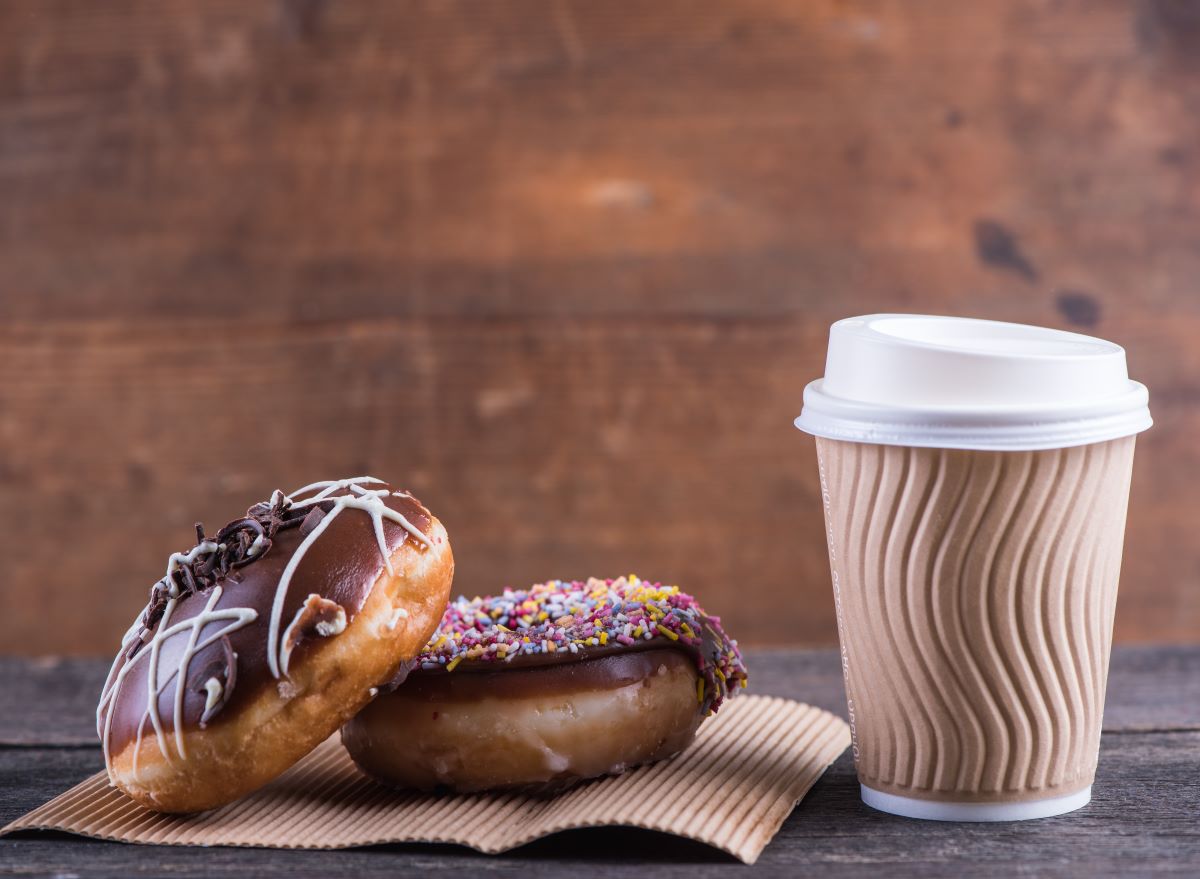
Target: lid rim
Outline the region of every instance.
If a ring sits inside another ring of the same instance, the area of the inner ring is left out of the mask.
[[[947,405],[893,405],[867,400],[860,400],[829,393],[825,389],[825,378],[810,381],[803,391],[803,410],[811,409],[831,417],[899,424],[917,424],[931,426],[998,426],[1020,422],[1044,424],[1065,424],[1102,417],[1110,417],[1147,408],[1149,395],[1146,386],[1129,378],[1125,389],[1119,393],[1088,398],[1069,404],[1049,402],[998,404],[975,407]]]
[[[828,415],[807,407],[793,422],[796,428],[811,435],[827,439],[874,444],[989,451],[1030,451],[1079,446],[1108,441],[1140,433],[1154,425],[1147,406],[1119,413],[1054,423],[1032,422],[1001,424],[914,425],[892,422],[864,421]]]

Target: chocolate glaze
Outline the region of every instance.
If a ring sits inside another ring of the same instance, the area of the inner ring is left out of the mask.
[[[648,640],[639,639],[630,646],[613,641],[603,646],[579,646],[576,653],[561,650],[551,653],[523,653],[506,660],[498,660],[490,656],[485,660],[463,660],[450,672],[443,667],[428,669],[417,668],[407,675],[409,682],[431,678],[484,675],[498,681],[507,672],[576,666],[609,657],[664,652],[673,652],[686,656],[706,680],[703,708],[705,712],[724,696],[711,679],[711,669],[719,664],[719,658],[727,650],[728,640],[713,629],[706,620],[699,633],[700,645],[690,645],[681,640],[673,641],[661,636]],[[389,691],[396,689],[399,685],[394,679],[388,686]]]
[[[207,698],[201,673],[226,666],[229,649],[236,658],[236,684],[224,695],[220,710],[205,721],[210,728],[236,715],[238,709],[258,696],[265,689],[281,685],[270,673],[267,658],[267,633],[276,589],[286,565],[310,529],[294,527],[277,533],[266,552],[217,580],[224,592],[214,609],[239,607],[255,609],[258,618],[194,654],[188,667],[182,715],[185,729],[199,726]],[[312,593],[342,605],[349,623],[357,615],[385,566],[370,516],[359,510],[345,508],[307,550],[289,584],[281,618],[281,632]],[[102,731],[107,712],[113,712],[109,746],[114,754],[135,740],[146,711],[148,663],[144,658],[131,670],[111,703],[97,718]],[[432,515],[413,497],[388,495],[383,503],[408,519],[423,534],[429,534]],[[177,665],[188,644],[187,630],[169,636],[160,647],[158,676],[161,682]],[[184,622],[200,613],[211,596],[211,587],[185,596],[176,606],[169,624]],[[157,700],[163,729],[172,732],[176,683],[167,685]],[[408,533],[400,525],[383,520],[383,532],[389,555],[403,543]],[[291,658],[293,669],[323,638],[313,636],[300,641]],[[198,641],[223,627],[222,622],[209,622],[201,631]],[[130,660],[127,654],[119,659],[113,675]],[[154,736],[151,724],[146,720],[143,736]],[[334,498],[350,492],[342,489],[329,496]],[[156,620],[149,631],[153,634],[161,621]],[[298,495],[293,500],[302,500],[309,495]]]
[[[694,662],[682,651],[656,644],[640,650],[626,648],[600,656],[592,656],[579,660],[575,654],[571,661],[525,666],[524,673],[514,674],[505,663],[498,669],[495,664],[466,673],[437,671],[413,671],[397,692],[405,698],[422,701],[470,701],[487,697],[503,698],[558,694],[582,689],[611,690],[641,681],[655,674],[660,667],[695,667]]]
[[[723,651],[725,641],[705,625],[700,633],[701,644],[695,647],[680,641],[671,641],[663,637],[646,640],[638,639],[632,646],[614,642],[601,646],[579,645],[575,654],[562,649],[553,653],[522,653],[509,660],[466,660],[458,665],[453,673],[478,673],[495,672],[505,668],[512,669],[533,668],[574,663],[615,655],[668,649],[683,653],[690,657],[699,665],[702,658],[712,661]],[[431,674],[446,673],[443,669],[422,670]]]

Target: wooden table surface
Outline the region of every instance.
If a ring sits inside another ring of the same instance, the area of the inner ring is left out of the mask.
[[[698,844],[646,832],[611,829],[564,833],[497,857],[448,846],[392,845],[345,851],[290,851],[133,846],[51,834],[22,834],[0,840],[0,874],[228,876],[393,876],[418,871],[477,876],[590,875],[601,868],[607,876],[641,875],[702,877],[721,873],[842,876],[916,876],[1003,875],[1070,876],[1197,875],[1200,871],[1200,648],[1196,647],[1117,647],[1112,662],[1099,771],[1092,804],[1075,814],[1033,822],[979,825],[911,821],[875,812],[861,805],[849,752],[843,754],[795,811],[752,869]],[[108,664],[98,660],[0,659],[0,824],[9,822],[103,767],[92,724],[93,706]],[[844,715],[842,686],[835,652],[750,651],[753,691],[800,699]]]

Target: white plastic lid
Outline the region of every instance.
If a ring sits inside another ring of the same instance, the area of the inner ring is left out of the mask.
[[[879,314],[840,320],[831,326],[825,376],[806,386],[802,412],[794,425],[815,436],[867,443],[984,450],[1032,450],[1083,445],[1138,433],[1151,426],[1146,387],[1128,377],[1124,349],[1114,343],[1075,333],[1025,325],[984,320],[924,315]]]

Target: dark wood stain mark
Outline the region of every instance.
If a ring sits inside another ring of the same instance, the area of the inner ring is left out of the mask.
[[[129,461],[126,465],[127,480],[131,490],[138,491],[150,488],[154,482],[154,474],[151,468],[141,461]]]
[[[285,32],[292,36],[305,41],[310,40],[317,35],[325,5],[325,0],[281,0],[281,15]]]
[[[1200,64],[1200,5],[1190,0],[1143,0],[1133,18],[1134,34],[1138,45],[1145,53],[1158,55],[1172,61],[1195,65]]]
[[[1022,252],[1016,237],[1010,230],[998,222],[987,219],[980,219],[975,222],[973,229],[977,255],[981,262],[990,267],[1000,270],[1015,272],[1027,281],[1034,282],[1040,277],[1038,271]]]
[[[1181,166],[1187,164],[1187,152],[1182,148],[1175,146],[1161,148],[1158,154],[1159,161],[1164,165],[1175,167]]]
[[[1057,309],[1065,318],[1071,324],[1082,327],[1095,327],[1101,319],[1102,311],[1099,301],[1090,293],[1078,290],[1064,289],[1057,294],[1056,303]]]

